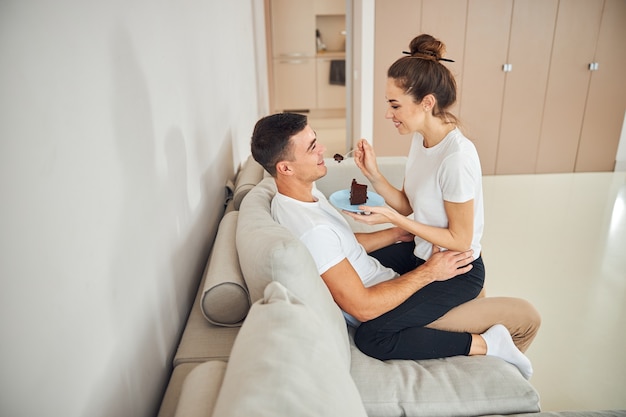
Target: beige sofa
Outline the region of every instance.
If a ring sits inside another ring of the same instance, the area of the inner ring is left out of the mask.
[[[214,246],[173,363],[173,371],[159,411],[159,417],[184,416],[441,416],[463,416],[529,413],[539,416],[557,414],[540,412],[538,393],[512,365],[493,357],[459,357],[421,361],[379,361],[363,354],[355,347],[343,317],[317,272],[315,264],[304,246],[285,229],[272,220],[269,211],[271,198],[276,191],[274,181],[250,158],[229,187],[232,195],[218,230]],[[326,195],[348,186],[352,178],[367,183],[350,158],[340,163],[328,158],[329,174],[316,185]],[[400,185],[403,177],[405,157],[386,157],[379,161],[382,170],[394,185]],[[625,416],[623,410],[592,413],[563,413],[559,415]],[[369,228],[350,221],[354,229],[361,231]]]

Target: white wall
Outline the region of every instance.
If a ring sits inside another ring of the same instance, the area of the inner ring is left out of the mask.
[[[249,153],[249,137],[266,99],[257,93],[255,31],[260,20],[254,13],[263,9],[261,0],[210,1],[202,0],[71,0],[43,1],[1,0],[0,7],[0,411],[1,416],[150,416],[156,413],[178,339],[222,212],[225,182]]]

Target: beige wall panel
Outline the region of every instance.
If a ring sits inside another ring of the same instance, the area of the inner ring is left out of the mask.
[[[569,0],[560,2],[555,33],[546,98],[546,103],[542,125],[536,171],[538,173],[563,172],[573,172],[583,120],[586,99],[590,78],[589,63],[593,61],[602,11],[603,0]]]
[[[460,116],[462,120],[464,133],[475,143],[480,157],[484,174],[493,174],[495,170],[505,75],[501,68],[506,62],[512,10],[512,0],[470,0],[468,10],[467,33],[463,71],[463,84],[460,96]]]
[[[538,148],[549,67],[550,57],[558,4],[558,0],[527,0],[514,2],[508,57],[508,63],[512,65],[512,71],[506,74],[505,88],[502,117],[499,137],[496,170],[496,174],[519,174],[534,173]]]
[[[408,155],[411,135],[400,136],[390,120],[385,119],[387,104],[385,97],[386,76],[388,67],[396,60],[403,55],[402,51],[407,49],[411,40],[420,33],[420,21],[421,1],[411,0],[377,0],[375,6],[374,81],[374,89],[373,140],[376,153],[381,156]]]
[[[455,60],[455,63],[441,62],[448,67],[455,77],[457,84],[457,101],[451,109],[454,115],[459,115],[460,94],[462,82],[462,68],[465,44],[466,22],[468,0],[423,0],[422,5],[421,27],[423,33],[428,33],[444,42],[447,50],[446,57]]]
[[[576,171],[612,171],[615,165],[615,161],[626,105],[626,82],[624,78],[626,63],[626,0],[606,0],[604,7],[600,33],[594,61],[599,64],[598,70],[592,73],[584,120],[575,168]]]

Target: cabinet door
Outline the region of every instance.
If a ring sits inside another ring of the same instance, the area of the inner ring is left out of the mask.
[[[346,0],[314,0],[315,10],[315,15],[338,15],[346,13]]]
[[[559,3],[548,82],[536,169],[536,173],[573,172],[576,158],[585,109],[585,103],[591,74],[587,65],[593,61],[602,12],[603,0],[567,0]]]
[[[302,58],[300,59],[280,59],[274,60],[274,105],[276,110],[307,110],[316,108],[316,62],[315,58]]]
[[[462,68],[465,45],[467,7],[467,0],[423,0],[421,24],[422,32],[429,34],[439,39],[446,44],[446,57],[455,61],[453,63],[442,61],[443,64],[450,69],[455,78],[457,85],[457,101],[450,110],[455,115],[459,116],[459,104],[460,98],[459,94],[462,88]]]
[[[330,84],[330,69],[332,59],[328,58],[317,58],[317,108],[324,109],[346,108],[346,87],[343,85],[338,85]]]
[[[626,68],[626,49],[623,44],[626,39],[626,2],[622,0],[606,0],[604,7],[600,32],[594,62],[598,62],[598,70],[592,72],[580,141],[575,167],[575,171],[610,171],[614,170],[616,155],[626,107],[626,82],[624,78],[624,68]]]
[[[505,73],[505,90],[502,108],[502,115],[497,152],[496,174],[519,174],[534,173],[537,155],[548,75],[553,36],[558,4],[558,0],[527,0],[514,2],[511,30],[507,63],[512,66],[511,71]]]
[[[410,145],[410,136],[400,136],[393,123],[385,118],[388,105],[385,96],[385,92],[388,68],[399,58],[403,56],[402,51],[406,51],[411,40],[420,33],[421,0],[385,0],[375,2],[375,13],[374,74],[373,105],[374,109],[373,120],[373,143],[377,155],[382,156],[407,155]]]
[[[284,57],[313,57],[316,53],[316,47],[315,24],[314,3],[309,0],[271,0],[271,15],[272,37],[273,55],[275,58]]]
[[[463,85],[460,95],[460,115],[464,133],[474,142],[479,154],[484,174],[493,174],[495,170],[505,77],[502,67],[507,58],[512,9],[512,0],[471,0],[468,7],[465,59],[463,70]]]

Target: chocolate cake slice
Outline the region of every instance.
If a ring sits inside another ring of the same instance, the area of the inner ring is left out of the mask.
[[[353,179],[351,184],[350,193],[350,205],[360,205],[365,203],[367,199],[367,185],[363,184],[358,184],[356,180],[357,179]]]

